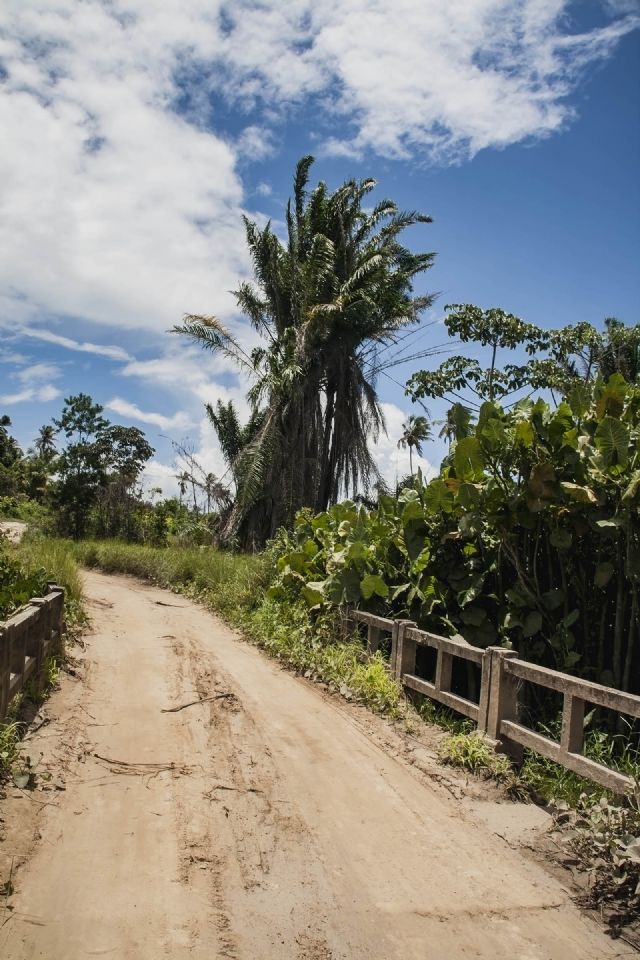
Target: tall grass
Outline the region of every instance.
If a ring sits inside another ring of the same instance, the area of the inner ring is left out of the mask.
[[[130,574],[199,600],[236,623],[242,622],[246,614],[257,602],[262,595],[262,589],[269,578],[269,563],[264,555],[242,555],[197,547],[178,547],[158,548],[125,543],[113,540],[100,541],[83,541],[72,544],[74,558],[81,566],[98,568],[104,572]]]
[[[13,548],[23,564],[29,569],[44,569],[48,579],[54,580],[65,589],[65,617],[68,624],[72,626],[85,621],[83,590],[81,577],[72,542],[70,541],[37,537],[27,537]]]

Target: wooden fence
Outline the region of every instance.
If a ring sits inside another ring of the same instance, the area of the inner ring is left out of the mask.
[[[446,638],[421,630],[412,621],[388,619],[348,608],[344,618],[345,627],[361,624],[367,627],[367,651],[372,656],[387,639],[390,652],[390,672],[404,687],[422,694],[475,721],[479,731],[493,741],[495,745],[517,759],[527,747],[564,767],[621,795],[634,787],[632,778],[584,756],[584,718],[587,705],[602,707],[633,718],[640,718],[640,697],[584,680],[519,659],[516,652],[500,647],[478,648],[463,641]],[[559,742],[531,729],[520,721],[519,691],[525,681],[561,693],[563,700],[562,724]],[[479,697],[476,703],[452,691],[453,666],[456,659],[476,664],[480,672]],[[417,652],[420,645],[435,650],[435,669],[433,681],[417,676]]]
[[[6,621],[0,621],[0,723],[6,716],[12,701],[24,688],[30,680],[37,688],[43,683],[45,660],[55,653],[63,654],[64,634],[64,592],[62,587],[50,582],[45,596],[31,600],[29,604]]]

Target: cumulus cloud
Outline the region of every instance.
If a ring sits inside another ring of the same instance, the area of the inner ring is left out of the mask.
[[[529,138],[545,136],[560,130],[573,115],[565,100],[587,65],[610,55],[618,39],[640,22],[637,12],[627,12],[623,4],[603,10],[602,26],[580,33],[569,30],[573,5],[569,0],[448,0],[397,0],[392,5],[381,0],[326,0],[322,5],[296,0],[283,9],[279,2],[265,0],[257,11],[251,3],[235,3],[229,15],[234,25],[225,36],[223,54],[231,71],[228,86],[240,99],[268,97],[278,103],[300,102],[315,94],[314,116],[332,115],[348,120],[352,135],[332,135],[325,147],[333,153],[354,156],[366,149],[388,156],[416,156],[444,162],[468,157],[487,147],[503,147]]]
[[[0,84],[0,122],[3,132],[0,172],[3,188],[0,204],[0,242],[9,255],[2,257],[0,283],[8,302],[25,320],[46,313],[81,317],[118,327],[163,330],[188,310],[198,311],[213,301],[221,312],[234,304],[227,290],[234,286],[245,255],[238,214],[242,191],[232,148],[223,137],[189,122],[176,110],[179,70],[184,60],[197,53],[215,56],[218,36],[215,3],[129,4],[121,0],[108,5],[92,0],[79,5],[73,0],[42,0],[27,4],[8,1],[0,12],[2,80]]]
[[[248,267],[239,217],[243,195],[237,160],[263,158],[276,144],[277,124],[294,113],[301,123],[307,113],[327,150],[355,154],[368,148],[384,155],[449,160],[559,131],[572,115],[566,99],[585,66],[610,54],[617,40],[639,21],[622,0],[602,6],[600,27],[576,35],[568,27],[572,6],[569,0],[398,0],[393,5],[377,0],[289,1],[165,0],[161,3],[89,0],[6,0],[0,11],[0,124],[2,128],[0,234],[4,254],[0,268],[0,326],[47,315],[72,316],[126,328],[164,330],[185,311],[234,312],[230,291]],[[239,135],[229,135],[220,103],[247,117]],[[70,349],[99,352],[87,344]]]

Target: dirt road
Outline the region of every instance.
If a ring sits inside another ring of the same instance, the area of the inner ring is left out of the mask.
[[[27,524],[21,521],[0,521],[0,533],[4,534],[11,542],[18,543],[22,538],[27,528]]]
[[[567,891],[539,865],[508,845],[466,806],[434,779],[425,779],[405,760],[388,724],[340,701],[280,669],[209,614],[184,599],[130,580],[91,573],[85,578],[95,627],[88,641],[86,680],[67,683],[49,707],[57,718],[40,733],[55,745],[66,772],[40,817],[41,839],[28,863],[17,873],[12,915],[0,929],[0,955],[6,960],[75,960],[97,957],[131,960],[236,958],[240,960],[435,960],[593,960],[629,956],[572,906]],[[174,712],[163,712],[202,697],[218,698]]]

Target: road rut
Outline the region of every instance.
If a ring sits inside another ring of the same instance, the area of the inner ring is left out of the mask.
[[[17,877],[13,914],[0,930],[0,955],[7,960],[76,960],[99,957],[133,960],[228,958],[235,960],[460,960],[593,960],[629,956],[575,909],[565,888],[535,863],[502,842],[437,783],[424,782],[351,711],[310,684],[282,670],[209,613],[185,599],[135,581],[91,572],[85,578],[94,626],[88,639],[87,674],[67,712],[46,729],[66,747],[66,789],[43,812],[40,843]],[[216,699],[167,712],[202,697]]]

